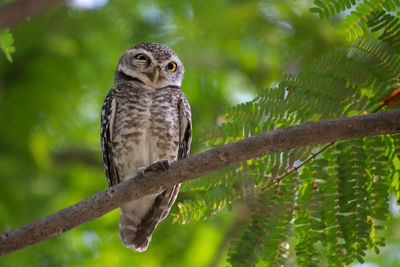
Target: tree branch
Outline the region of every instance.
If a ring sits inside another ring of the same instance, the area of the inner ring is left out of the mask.
[[[128,202],[142,197],[148,194],[155,193],[165,188],[247,160],[268,154],[280,152],[294,148],[330,142],[383,134],[391,134],[400,132],[400,109],[366,115],[319,122],[314,122],[282,128],[230,143],[173,163],[167,171],[148,173],[143,177],[135,177],[92,196],[76,204],[36,221],[16,229],[0,234],[0,256],[4,255],[59,235],[79,225],[99,217]]]
[[[0,29],[7,27],[11,27],[14,26],[25,19],[27,17],[31,17],[39,14],[47,10],[53,6],[64,1],[62,0],[41,0],[39,1],[35,0],[17,0],[10,3],[4,5],[0,7]]]

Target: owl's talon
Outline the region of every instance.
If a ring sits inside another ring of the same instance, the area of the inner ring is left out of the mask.
[[[152,164],[147,167],[140,167],[137,172],[137,174],[138,176],[143,178],[147,172],[153,172],[161,170],[168,170],[170,165],[168,160],[162,160],[164,161],[159,161]]]
[[[159,165],[159,169],[161,169],[165,170],[169,169],[170,165],[168,160],[166,160],[157,162]]]
[[[141,167],[143,168],[139,168],[137,174],[138,176],[143,178],[145,174],[145,170],[146,172],[145,168]]]
[[[153,171],[163,170],[167,170],[168,169],[170,165],[168,160],[162,160],[164,161],[159,161],[152,164],[144,169],[144,172]]]

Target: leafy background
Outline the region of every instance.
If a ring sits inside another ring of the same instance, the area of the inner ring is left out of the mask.
[[[2,48],[9,47],[14,38],[15,53],[11,50],[0,57],[0,180],[0,232],[6,231],[59,210],[108,187],[102,169],[99,139],[99,114],[102,102],[112,83],[113,73],[119,56],[133,44],[143,41],[154,41],[170,45],[184,61],[186,71],[183,89],[192,106],[194,130],[193,155],[225,140],[210,138],[207,144],[203,142],[210,133],[207,129],[227,121],[222,115],[230,106],[252,100],[262,88],[274,87],[281,80],[289,84],[294,80],[284,73],[297,74],[317,59],[335,51],[336,47],[350,48],[354,40],[361,35],[374,38],[387,39],[396,47],[396,35],[387,30],[382,36],[380,24],[392,23],[392,31],[396,31],[398,23],[396,11],[386,16],[379,15],[379,10],[360,8],[362,12],[345,16],[336,14],[346,9],[329,1],[250,1],[137,1],[119,0],[108,2],[104,0],[93,6],[80,6],[77,1],[56,7],[11,29],[0,35]],[[192,214],[191,222],[171,215],[156,229],[147,253],[138,254],[124,248],[119,239],[118,229],[119,211],[117,210],[55,238],[0,259],[0,266],[146,266],[226,266],[229,242],[242,234],[241,225],[245,219],[238,215],[249,211],[234,207],[232,213],[221,206],[229,206],[235,196],[200,214]],[[387,244],[378,255],[370,251],[366,258],[367,262],[381,266],[398,266],[400,242],[398,210],[393,196],[389,223],[384,233]],[[179,214],[185,203],[195,203],[196,197],[209,183],[200,185],[186,184],[178,200],[171,213]],[[279,192],[284,196],[293,189],[289,185],[298,182],[294,175],[287,177]],[[292,266],[296,260],[294,250],[289,248],[287,266]],[[375,22],[368,27],[378,32],[367,32],[368,24],[367,16],[376,16]],[[312,178],[312,166],[302,172]],[[294,232],[288,243],[294,245]],[[172,225],[173,220],[186,223]],[[208,220],[197,221],[207,214]],[[354,1],[345,1],[350,8]],[[282,202],[291,204],[288,198]],[[219,174],[229,174],[229,170]],[[214,191],[216,195],[225,193]],[[261,260],[260,266],[267,264]]]

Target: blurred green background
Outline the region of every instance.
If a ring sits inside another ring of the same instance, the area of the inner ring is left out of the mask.
[[[182,87],[192,107],[194,132],[193,136],[192,155],[208,149],[201,144],[206,130],[217,125],[224,109],[233,104],[249,100],[255,96],[258,88],[269,87],[277,83],[284,73],[296,73],[316,57],[333,50],[335,46],[350,46],[345,38],[337,33],[339,22],[334,20],[323,21],[309,11],[312,1],[251,1],[227,0],[179,1],[80,0],[57,6],[12,28],[16,51],[11,63],[0,53],[0,231],[4,232],[62,209],[107,188],[101,157],[99,131],[100,109],[105,96],[113,84],[113,73],[119,58],[125,50],[139,42],[153,41],[165,44],[174,49],[185,64],[186,72]],[[226,233],[233,222],[232,215],[227,211],[220,212],[210,220],[186,225],[173,224],[170,216],[156,229],[147,252],[139,254],[125,248],[119,240],[119,209],[60,236],[0,259],[0,266],[206,266],[216,262],[216,266],[225,266]],[[399,218],[392,218],[388,232],[390,246],[383,249],[381,255],[367,257],[371,266],[400,266]],[[188,196],[181,194],[177,202]],[[0,1],[1,5],[10,1]]]

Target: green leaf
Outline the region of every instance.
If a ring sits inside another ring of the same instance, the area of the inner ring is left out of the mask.
[[[6,29],[1,32],[0,33],[0,47],[3,51],[4,52],[7,59],[11,62],[12,62],[12,58],[11,55],[15,50],[15,48],[13,44],[14,40],[12,35],[9,31],[9,29]]]

